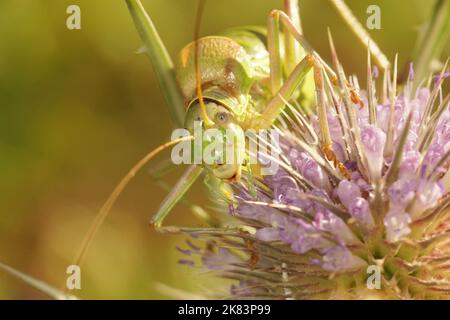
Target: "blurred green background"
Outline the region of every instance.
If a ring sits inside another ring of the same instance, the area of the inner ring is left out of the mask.
[[[155,146],[169,139],[171,131],[169,115],[148,59],[135,53],[141,44],[123,0],[0,0],[0,260],[58,287],[63,285],[67,276],[65,272],[94,216],[117,182],[138,159]],[[94,241],[82,271],[82,290],[73,293],[83,298],[171,298],[156,287],[158,282],[197,294],[217,282],[207,276],[199,278],[199,271],[177,264],[180,257],[174,246],[183,242],[183,237],[156,234],[148,225],[148,220],[166,193],[151,180],[148,170],[143,170],[122,195]],[[381,7],[382,29],[371,31],[373,37],[391,60],[397,51],[401,65],[410,57],[417,31],[431,12],[433,1],[423,0],[347,0],[359,20],[365,22],[367,5],[375,3]],[[325,58],[330,58],[325,28],[331,28],[340,57],[348,73],[365,74],[365,51],[333,9],[327,0],[300,0],[304,31],[308,39]],[[206,6],[202,24],[202,35],[213,34],[227,27],[251,24],[264,25],[270,9],[281,8],[282,0],[209,0]],[[174,57],[184,44],[192,40],[196,1],[192,0],[142,0],[152,17],[170,53]],[[45,298],[45,296],[0,271],[0,299],[29,298]],[[66,27],[66,7],[74,3],[81,7],[82,29],[70,31]],[[195,225],[195,218],[182,206],[177,206],[169,219],[170,224]],[[205,203],[203,188],[198,184],[188,195],[196,202]],[[183,168],[177,168],[166,180],[173,185]]]

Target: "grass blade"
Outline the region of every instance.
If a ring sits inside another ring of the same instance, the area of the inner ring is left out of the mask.
[[[174,66],[172,61],[153,23],[139,0],[126,0],[127,5],[139,34],[144,44],[153,66],[164,96],[168,104],[171,116],[175,125],[179,127],[183,126],[184,122],[185,112],[183,106],[184,105],[182,96],[179,90],[175,75]]]
[[[66,294],[63,292],[49,285],[42,281],[27,275],[7,265],[0,262],[0,269],[29,285],[45,294],[54,299],[59,300],[73,300],[77,299],[75,296]]]

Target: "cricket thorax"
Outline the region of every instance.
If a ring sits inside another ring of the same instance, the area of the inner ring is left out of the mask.
[[[197,98],[197,86],[196,69],[200,73],[202,95],[206,99],[217,102],[229,108],[237,119],[244,121],[250,108],[254,108],[258,111],[262,110],[267,99],[267,79],[269,75],[269,69],[268,54],[264,42],[250,32],[238,29],[228,30],[223,36],[211,36],[202,38],[187,45],[180,53],[176,71],[179,85],[187,108],[194,103]],[[198,70],[196,68],[195,53],[197,53]]]

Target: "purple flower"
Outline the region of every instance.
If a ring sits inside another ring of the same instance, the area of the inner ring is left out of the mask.
[[[243,179],[231,186],[236,192],[227,205],[235,208],[236,216],[226,216],[223,226],[207,244],[202,256],[204,265],[210,270],[239,281],[231,290],[238,297],[277,296],[303,298],[337,297],[342,294],[356,296],[367,289],[364,281],[357,280],[367,278],[367,265],[380,266],[381,276],[386,278],[383,286],[388,286],[394,273],[396,287],[383,292],[396,298],[405,292],[409,298],[439,297],[439,292],[448,292],[450,280],[445,264],[447,252],[443,246],[433,248],[432,238],[449,240],[450,221],[447,196],[450,189],[449,159],[442,159],[450,147],[450,105],[442,105],[442,90],[416,89],[409,83],[392,93],[392,86],[388,86],[386,96],[396,94],[393,109],[389,101],[377,104],[381,97],[374,97],[376,119],[369,118],[368,95],[363,91],[359,92],[358,80],[352,77],[339,91],[324,87],[327,114],[307,115],[299,108],[275,126],[280,133],[280,160],[288,166],[269,176],[251,175],[244,170]],[[345,102],[350,90],[354,104],[358,93],[363,106],[349,109]],[[395,121],[388,150],[386,144],[390,117]],[[400,142],[410,114],[411,121],[405,142],[400,150]],[[315,132],[305,127],[303,119],[309,120]],[[180,251],[185,254],[199,254],[198,250]],[[413,247],[414,254],[407,250],[402,241]],[[414,73],[410,64],[409,81],[413,81]],[[411,290],[412,283],[420,285],[420,290]],[[437,280],[446,279],[441,287]],[[429,247],[423,252],[424,242]],[[329,290],[335,293],[321,295]],[[328,120],[328,129],[323,125]],[[413,272],[407,271],[413,266]]]
[[[322,251],[323,257],[320,263],[322,267],[326,270],[333,272],[348,270],[352,270],[360,268],[367,264],[360,258],[353,255],[346,247],[342,246],[337,246]]]
[[[202,256],[202,262],[204,266],[211,270],[221,270],[224,266],[231,265],[240,263],[243,261],[229,250],[225,248],[218,248],[218,252],[209,252]]]
[[[405,177],[413,176],[417,171],[419,166],[421,156],[419,152],[413,149],[410,149],[404,153],[403,158],[400,165],[400,177],[404,178]]]
[[[291,149],[289,152],[289,158],[292,164],[293,168],[305,178],[309,182],[316,187],[325,189],[330,187],[327,175],[323,171],[321,167],[306,153],[300,151],[296,149]]]
[[[408,80],[411,81],[415,80],[414,79],[414,71],[413,64],[411,61],[409,64],[408,76]]]
[[[433,77],[433,81],[435,86],[437,85],[448,77],[450,76],[450,71],[447,71],[442,74],[439,74]]]
[[[325,210],[316,214],[313,224],[317,229],[322,231],[326,231],[334,235],[339,242],[345,244],[356,244],[359,242],[358,240],[346,224],[338,217],[329,211]]]
[[[367,164],[370,175],[372,180],[378,180],[381,176],[381,172],[384,160],[383,157],[384,148],[386,141],[386,134],[379,128],[372,125],[368,125],[361,129],[361,138],[367,159]]]
[[[371,212],[370,214],[369,204],[366,199],[359,197],[357,197],[353,199],[353,200],[350,204],[348,209],[351,216],[357,220],[357,221],[367,229],[371,230],[374,226],[374,222]]]
[[[337,190],[337,194],[340,200],[345,207],[348,208],[354,199],[360,197],[361,195],[360,188],[354,183],[346,180],[342,180],[339,184]]]
[[[384,223],[386,230],[386,239],[390,242],[396,242],[411,232],[409,225],[412,220],[409,214],[405,212],[400,208],[396,207],[392,207],[384,219]]]
[[[258,230],[257,231],[255,235],[257,239],[264,241],[273,241],[280,240],[280,230],[281,229],[269,227],[271,228],[262,228]]]
[[[377,66],[375,64],[372,69],[372,77],[374,78],[378,78],[379,74],[379,70]]]
[[[416,189],[418,184],[416,180],[398,180],[389,188],[388,193],[391,201],[394,205],[399,206],[405,206],[412,201],[415,196]]]
[[[304,253],[309,251],[312,249],[316,249],[323,248],[327,246],[329,242],[323,238],[319,231],[314,226],[307,223],[299,219],[291,219],[289,224],[286,225],[284,229],[280,231],[281,239],[284,241],[290,243],[291,247],[294,252],[300,253]]]
[[[419,218],[424,211],[430,208],[435,207],[444,194],[444,186],[437,182],[433,182],[422,180],[419,184],[416,192],[417,196],[413,206],[411,210],[411,215],[413,219]]]

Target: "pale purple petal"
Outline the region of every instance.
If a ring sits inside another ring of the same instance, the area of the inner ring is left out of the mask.
[[[360,188],[354,183],[347,180],[342,180],[339,184],[337,190],[337,194],[340,200],[345,207],[348,208],[353,200],[356,198],[361,196]]]
[[[390,209],[388,213],[384,219],[384,223],[386,230],[386,239],[390,242],[396,242],[403,237],[408,235],[411,231],[409,225],[412,220],[409,214],[403,211],[403,209],[395,207]]]
[[[353,255],[350,250],[343,246],[337,246],[332,248],[324,250],[322,253],[323,255],[322,260],[320,264],[325,270],[332,272],[336,272],[350,270],[354,270],[362,267],[367,264],[360,258]]]
[[[333,234],[340,243],[349,244],[355,244],[359,242],[359,241],[343,220],[334,214],[327,210],[323,210],[325,211],[317,212],[313,224],[318,230],[325,231]]]
[[[329,242],[323,238],[318,230],[313,226],[298,219],[290,219],[291,223],[286,226],[286,228],[280,231],[280,235],[282,240],[291,244],[292,250],[297,253],[304,253],[310,251],[308,250],[323,248],[328,246]]]
[[[255,234],[256,238],[262,241],[273,241],[280,240],[280,230],[277,228],[264,228],[257,230],[257,232]]]
[[[407,180],[401,179],[392,184],[388,191],[389,196],[392,203],[397,206],[404,206],[410,203],[414,199],[416,190],[419,183],[415,180]]]
[[[367,229],[372,229],[374,226],[374,221],[372,215],[370,211],[369,204],[364,198],[358,197],[357,197],[350,203],[349,207],[349,211],[350,215],[354,218],[362,225]]]
[[[386,140],[386,134],[379,128],[372,125],[366,125],[361,131],[361,138],[365,154],[370,175],[373,180],[378,180],[381,176],[381,172],[384,160],[383,156],[384,148]]]
[[[230,266],[242,262],[240,258],[234,254],[229,250],[225,248],[219,248],[217,252],[209,252],[202,256],[202,261],[203,265],[212,270],[220,270],[224,268],[224,266]]]
[[[419,185],[419,187],[417,193],[417,198],[418,202],[422,205],[424,210],[435,206],[441,197],[443,196],[443,192],[441,188],[438,183],[434,182],[422,181]]]

